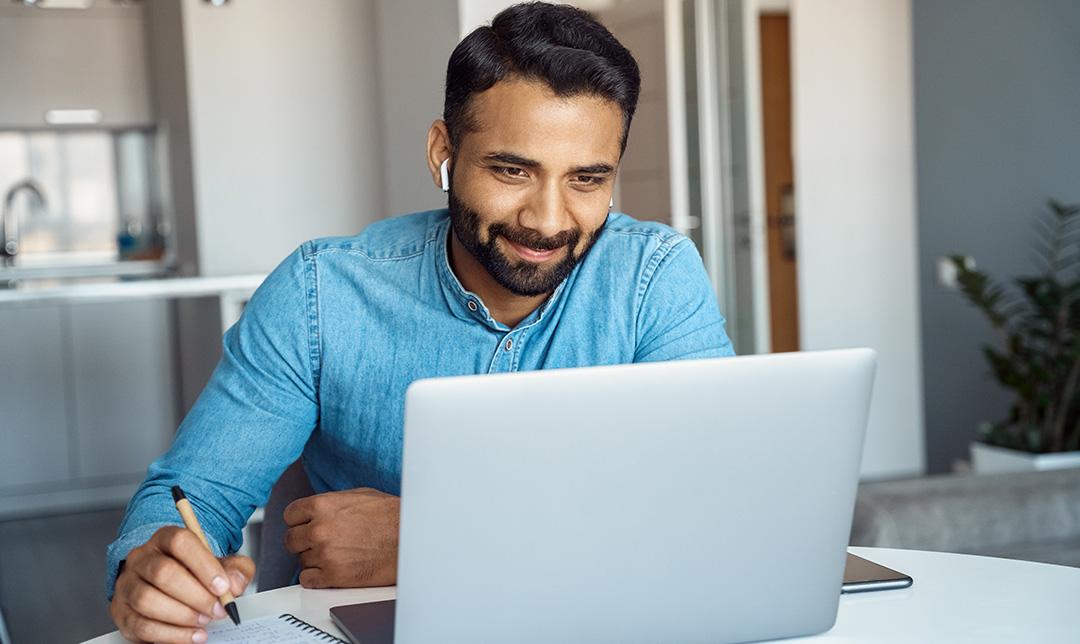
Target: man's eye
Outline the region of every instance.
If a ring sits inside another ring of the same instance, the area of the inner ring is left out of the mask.
[[[526,173],[522,168],[505,166],[498,166],[494,168],[495,172],[502,174],[509,177],[525,177]]]
[[[575,180],[579,183],[589,185],[599,185],[603,183],[604,179],[603,177],[588,175],[579,175]]]

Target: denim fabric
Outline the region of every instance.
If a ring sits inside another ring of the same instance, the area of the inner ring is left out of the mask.
[[[154,464],[130,504],[117,541],[108,548],[108,592],[111,597],[118,562],[161,526],[180,524],[169,487],[180,484],[194,506],[209,541],[219,556],[239,548],[242,528],[254,508],[266,503],[272,483],[301,453],[316,492],[368,486],[399,495],[405,387],[419,378],[732,355],[732,349],[711,287],[694,244],[666,226],[613,213],[592,252],[538,309],[513,329],[493,320],[480,298],[464,289],[449,268],[447,249],[449,221],[446,209],[391,219],[373,224],[356,237],[323,239],[306,243],[281,263],[256,292],[238,322],[224,334],[224,354],[207,387],[179,429],[172,448]]]

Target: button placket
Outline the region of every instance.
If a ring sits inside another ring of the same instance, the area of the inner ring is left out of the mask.
[[[504,360],[509,362],[503,370],[510,372],[517,371],[519,367],[518,362],[525,338],[529,332],[528,327],[516,329],[506,336],[503,341],[500,353],[504,355]]]

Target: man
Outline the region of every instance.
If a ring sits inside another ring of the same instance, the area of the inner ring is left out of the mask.
[[[223,359],[165,455],[152,465],[109,552],[111,611],[122,634],[133,641],[204,642],[203,624],[225,615],[215,597],[228,588],[238,596],[255,572],[250,559],[228,555],[240,546],[240,531],[254,507],[265,503],[274,480],[300,455],[317,494],[287,507],[285,547],[300,555],[300,582],[307,587],[384,585],[396,582],[397,530],[404,392],[410,382],[426,377],[718,356],[732,353],[714,295],[692,243],[669,228],[609,213],[613,182],[637,100],[639,79],[636,61],[605,28],[578,9],[539,3],[513,6],[460,42],[448,64],[444,118],[429,129],[427,159],[434,181],[449,194],[449,209],[386,219],[353,237],[308,241],[273,272],[252,299],[239,322],[225,334]],[[220,560],[210,555],[180,523],[169,492],[173,484],[185,489]],[[557,401],[540,400],[521,414],[548,414],[558,423]]]

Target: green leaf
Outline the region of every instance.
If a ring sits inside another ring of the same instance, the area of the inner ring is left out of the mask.
[[[1024,443],[1026,450],[1035,453],[1042,453],[1044,450],[1044,437],[1040,428],[1035,426],[1027,426],[1024,432]]]
[[[985,423],[979,431],[987,443],[1038,452],[1055,447],[1056,439],[1050,433],[1055,424],[1067,427],[1064,447],[1080,450],[1080,384],[1071,387],[1073,366],[1080,354],[1080,204],[1066,205],[1052,199],[1047,201],[1047,210],[1033,221],[1033,248],[1037,266],[1044,270],[1041,275],[1014,277],[1004,286],[984,272],[969,268],[960,254],[949,257],[957,269],[957,280],[964,298],[982,313],[999,335],[1001,347],[987,345],[982,348],[995,379],[1016,394],[1009,418],[1001,423]]]

